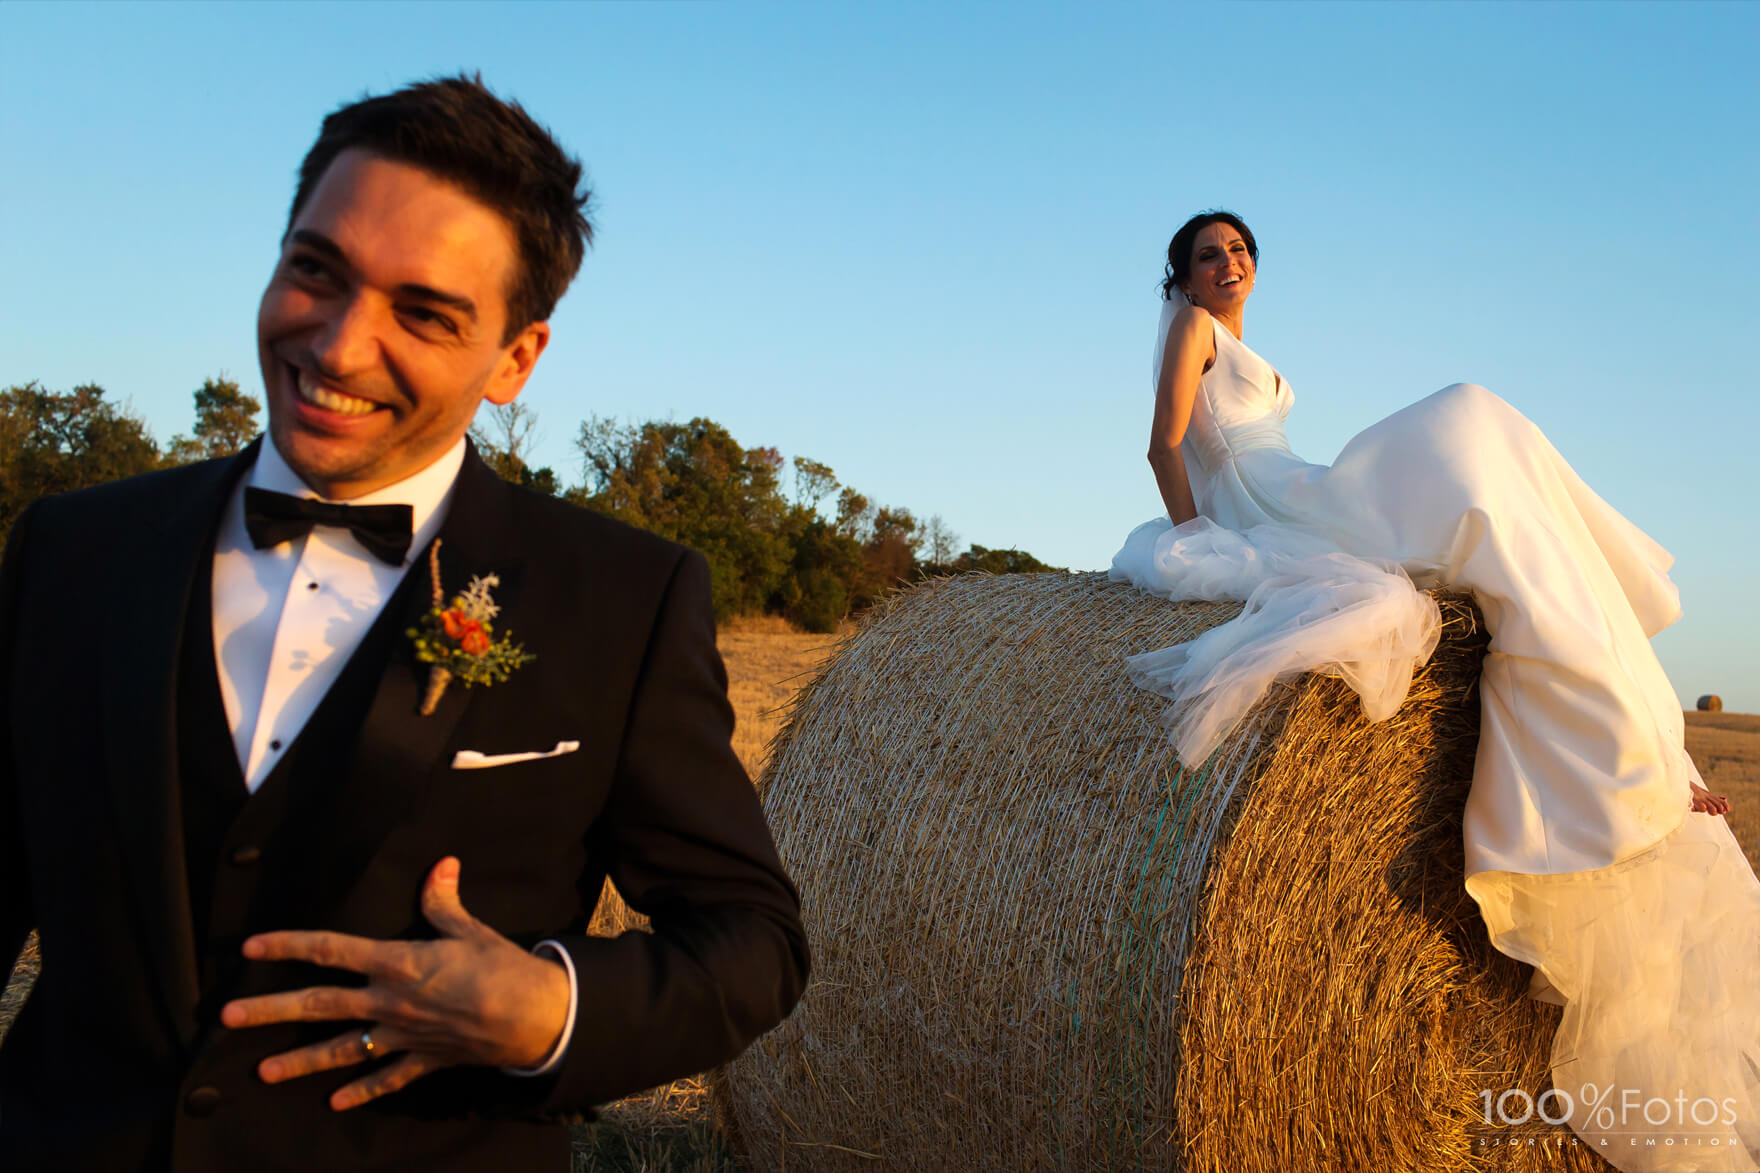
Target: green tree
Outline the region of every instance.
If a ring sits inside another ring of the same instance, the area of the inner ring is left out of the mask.
[[[791,557],[784,578],[765,608],[810,632],[831,634],[851,611],[853,592],[861,581],[864,569],[861,544],[854,535],[861,520],[872,513],[865,497],[842,486],[831,466],[801,455],[793,458],[794,502],[783,520],[783,536]],[[837,504],[832,519],[821,514],[820,504],[829,498]]]
[[[791,556],[786,574],[766,607],[768,611],[782,615],[806,631],[831,634],[852,609],[853,591],[861,580],[864,568],[861,544],[817,513],[797,504],[785,520],[784,537]]]
[[[863,574],[856,587],[854,603],[858,609],[867,607],[890,591],[917,578],[917,555],[922,543],[916,520],[908,509],[882,506],[876,508],[867,524],[865,539],[862,543]]]
[[[88,383],[65,393],[50,392],[34,381],[0,391],[0,523],[7,531],[20,513],[39,496],[69,491],[153,470],[161,464],[160,452],[143,420],[105,398],[104,389]]]
[[[594,416],[582,424],[577,440],[585,472],[583,484],[567,493],[569,500],[699,549],[710,563],[717,617],[764,612],[781,615],[812,632],[833,632],[843,618],[926,573],[1047,571],[1052,569],[1026,552],[975,547],[954,559],[955,535],[937,515],[924,525],[906,508],[879,505],[838,479],[831,466],[800,455],[788,463],[775,448],[743,448],[725,428],[708,419],[627,425]],[[520,454],[522,432],[509,428],[485,446]],[[781,480],[785,467],[792,469],[792,500],[784,497]],[[933,565],[919,561],[926,549],[935,556]]]
[[[841,487],[831,466],[797,454],[793,461],[796,504],[810,510],[817,510],[821,501],[838,492]]]
[[[874,509],[867,497],[848,487],[841,487],[838,496],[835,526],[840,533],[859,540],[870,531],[874,514]]]
[[[789,508],[779,489],[780,455],[773,449],[743,449],[721,425],[701,417],[684,424],[655,421],[632,427],[594,416],[582,424],[577,441],[586,474],[585,483],[568,494],[576,502],[697,549],[709,560],[717,618],[760,612],[779,587],[789,565],[790,552],[780,530]]]
[[[1048,565],[1030,554],[1016,549],[996,550],[973,544],[946,569],[948,573],[982,573],[999,574],[1022,573],[1067,573],[1067,569]]]
[[[200,460],[234,455],[248,444],[261,430],[257,420],[261,405],[259,400],[242,392],[237,382],[226,378],[224,372],[217,378],[208,378],[193,394],[196,418],[192,435],[174,437],[165,454],[165,463],[179,465]]]

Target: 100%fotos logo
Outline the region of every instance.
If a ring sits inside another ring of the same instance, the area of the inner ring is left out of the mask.
[[[1704,1096],[1689,1101],[1683,1090],[1672,1099],[1654,1096],[1645,1099],[1637,1089],[1619,1089],[1618,1102],[1612,1102],[1616,1089],[1610,1084],[1604,1090],[1589,1082],[1579,1089],[1589,1109],[1584,1125],[1605,1131],[1637,1124],[1640,1118],[1648,1127],[1734,1125],[1736,1121],[1734,1097],[1727,1097],[1720,1103]],[[1485,1124],[1521,1125],[1536,1118],[1550,1125],[1566,1124],[1576,1112],[1577,1100],[1565,1089],[1549,1088],[1535,1097],[1520,1089],[1507,1089],[1498,1094],[1489,1089],[1480,1090]]]

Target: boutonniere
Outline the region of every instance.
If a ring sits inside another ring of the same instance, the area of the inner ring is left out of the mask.
[[[419,712],[424,716],[433,714],[449,683],[456,677],[468,686],[493,684],[507,679],[513,670],[536,658],[505,634],[496,639],[492,622],[500,611],[490,592],[500,583],[497,575],[474,576],[462,594],[453,597],[448,605],[442,588],[438,554],[441,540],[436,539],[428,550],[433,604],[419,626],[407,631],[415,646],[417,659],[432,666]]]

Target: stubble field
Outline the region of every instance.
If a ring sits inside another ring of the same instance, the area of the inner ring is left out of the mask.
[[[576,1127],[574,1173],[729,1173],[740,1168],[714,1125],[703,1080],[692,1077],[606,1107],[599,1123]],[[728,669],[730,698],[738,718],[733,746],[755,780],[762,774],[768,742],[782,724],[790,697],[821,665],[835,643],[835,637],[797,633],[779,620],[736,623],[720,635],[720,648]],[[1729,796],[1733,808],[1728,820],[1754,867],[1760,871],[1760,715],[1725,713],[1687,713],[1686,745],[1711,791]],[[0,1039],[35,977],[35,957],[28,948],[0,1001]]]

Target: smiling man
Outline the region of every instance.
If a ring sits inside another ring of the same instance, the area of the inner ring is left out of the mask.
[[[42,937],[43,974],[0,1052],[0,1163],[8,1169],[567,1169],[568,1136],[555,1117],[724,1061],[791,1010],[808,971],[798,903],[736,756],[702,557],[495,478],[465,440],[477,406],[512,402],[546,348],[551,310],[578,268],[589,236],[580,168],[524,111],[465,78],[425,83],[338,110],[303,163],[285,238],[257,318],[270,435],[238,456],[38,502],[14,526],[1,577],[0,946],[10,958],[33,926]],[[583,932],[606,875],[654,930],[596,939]]]
[[[438,460],[463,437],[481,399],[499,405],[513,401],[549,339],[547,321],[514,321],[510,299],[517,291],[519,246],[505,218],[455,185],[407,164],[352,147],[339,153],[301,200],[259,312],[259,347],[275,447],[303,479],[329,498],[356,498],[414,474]]]

